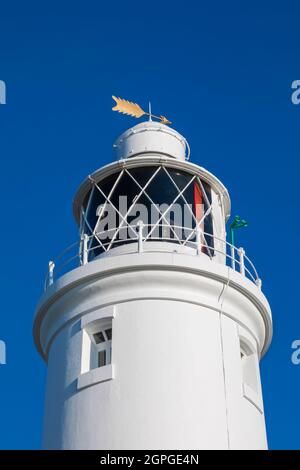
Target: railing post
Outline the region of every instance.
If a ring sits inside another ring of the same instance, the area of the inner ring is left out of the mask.
[[[202,248],[201,241],[201,230],[198,224],[197,223],[196,230],[196,245],[197,255],[200,255],[201,253]]]
[[[82,265],[86,265],[88,262],[88,244],[89,236],[86,234],[84,234],[82,238]]]
[[[230,245],[231,253],[231,266],[234,271],[235,269],[235,247],[232,245]]]
[[[255,282],[255,283],[260,290],[261,290],[262,286],[262,280],[259,278],[257,278]]]
[[[54,280],[54,273],[55,263],[53,261],[49,261],[48,268],[48,286],[51,286],[53,284]]]
[[[143,232],[144,224],[142,220],[139,220],[137,224],[138,228],[138,251],[139,253],[143,252]]]
[[[243,248],[239,248],[238,251],[239,255],[240,267],[240,272],[244,277],[245,275],[245,266],[244,262],[245,250]]]

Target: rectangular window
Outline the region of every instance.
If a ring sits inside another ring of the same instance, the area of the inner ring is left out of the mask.
[[[111,363],[112,337],[112,320],[105,320],[104,322],[100,322],[89,331],[89,335],[91,343],[90,354],[90,369],[94,369],[96,368],[105,366]]]
[[[258,362],[256,352],[251,349],[249,345],[241,341],[240,344],[240,350],[242,369],[242,378],[243,382],[253,389],[257,394],[259,389],[257,363]]]

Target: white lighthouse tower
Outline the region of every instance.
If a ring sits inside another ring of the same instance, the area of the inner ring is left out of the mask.
[[[189,148],[184,137],[167,125],[149,120],[126,131],[115,143],[116,160],[93,173],[80,186],[74,200],[74,215],[80,230],[80,239],[57,260],[50,262],[45,291],[38,305],[34,323],[34,338],[38,350],[47,363],[48,367],[43,446],[48,449],[266,449],[267,443],[259,367],[259,360],[269,347],[272,334],[271,308],[261,290],[261,281],[243,249],[237,249],[226,242],[226,222],[230,214],[230,200],[227,190],[219,180],[205,169],[189,161]]]

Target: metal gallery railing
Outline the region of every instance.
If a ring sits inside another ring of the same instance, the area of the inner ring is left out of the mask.
[[[190,251],[184,251],[184,254],[195,255],[206,254],[212,261],[230,266],[234,270],[238,272],[243,276],[249,279],[261,289],[262,284],[255,267],[249,258],[247,257],[243,248],[237,248],[225,240],[208,233],[202,231],[199,227],[191,228],[172,225],[172,230],[184,230],[184,233],[190,232],[189,235],[183,238],[178,237],[170,237],[153,235],[151,229],[154,225],[146,224],[140,221],[135,225],[130,225],[131,231],[129,238],[114,239],[112,246],[111,239],[107,242],[102,242],[101,237],[109,238],[109,233],[114,234],[117,228],[110,229],[99,233],[90,235],[84,234],[80,240],[70,245],[58,255],[55,259],[50,261],[49,264],[44,286],[45,290],[58,278],[67,272],[77,267],[85,265],[91,262],[99,257],[99,249],[104,253],[108,251],[112,254],[117,246],[136,242],[135,252],[141,253],[145,250],[151,252],[157,252],[162,250],[155,249],[155,243],[147,243],[155,241],[176,243],[182,246],[187,246],[193,249]],[[144,230],[150,228],[151,237],[150,239]],[[161,230],[165,227],[169,229],[171,226],[160,224]],[[165,247],[165,252],[170,251]],[[118,250],[115,254],[120,254]]]

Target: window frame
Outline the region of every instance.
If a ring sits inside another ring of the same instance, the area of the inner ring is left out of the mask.
[[[259,359],[258,357],[257,346],[254,339],[243,329],[239,326],[239,349],[241,372],[242,396],[255,407],[263,415],[263,407],[261,386],[259,366]]]
[[[102,326],[95,331],[89,333],[92,344],[91,351],[91,355],[92,357],[93,351],[97,354],[96,362],[98,366],[93,368],[102,367],[111,364],[112,348],[112,335],[110,340],[106,332],[108,330],[112,330],[112,321],[107,320]],[[105,363],[101,365],[99,363],[100,361],[99,356],[102,351],[105,351]],[[104,340],[98,343],[95,339],[95,335],[100,333],[104,336]],[[92,370],[91,363],[93,358],[90,356],[90,370]]]
[[[93,344],[93,341],[90,336],[103,328],[108,329],[109,326],[114,330],[115,307],[116,306],[112,305],[111,306],[107,306],[85,315],[81,319],[81,356],[80,373],[77,379],[77,390],[79,390],[103,382],[108,381],[114,378],[114,365],[112,361],[112,354],[110,358],[110,363],[99,367],[91,368],[90,360],[91,354],[91,348]],[[112,347],[112,340],[110,340]]]

